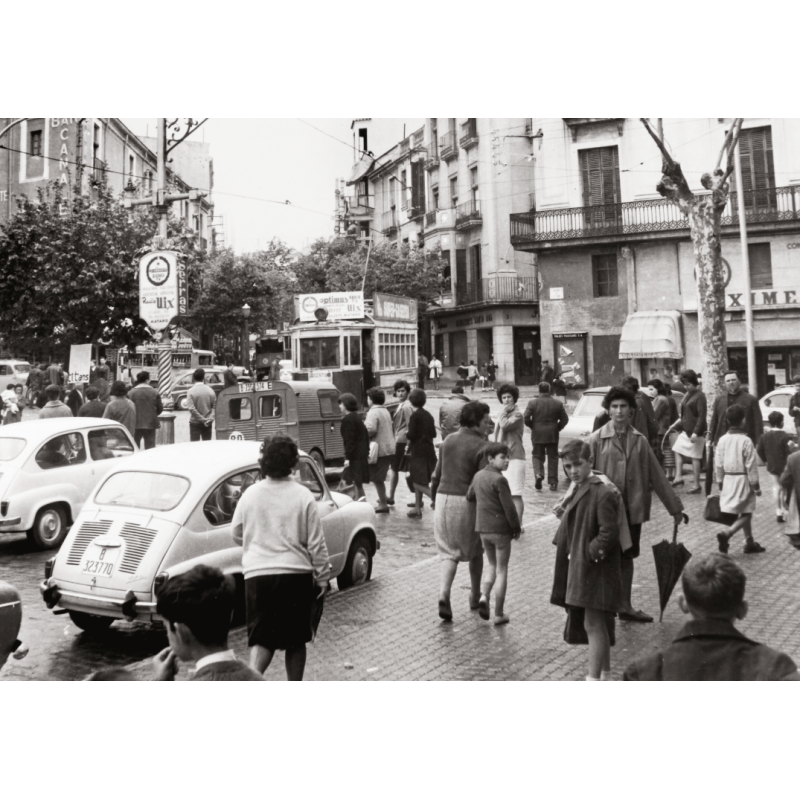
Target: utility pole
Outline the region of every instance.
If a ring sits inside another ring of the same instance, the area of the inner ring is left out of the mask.
[[[735,169],[737,192],[737,200],[742,256],[741,260],[744,278],[745,312],[745,323],[748,375],[748,390],[753,396],[758,397],[754,333],[753,312],[749,258],[744,189],[742,175],[739,143],[737,142],[734,154]]]

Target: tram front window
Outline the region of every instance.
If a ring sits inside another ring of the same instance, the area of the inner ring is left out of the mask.
[[[321,369],[340,368],[339,337],[320,337],[309,339],[300,339],[300,347],[301,369]]]

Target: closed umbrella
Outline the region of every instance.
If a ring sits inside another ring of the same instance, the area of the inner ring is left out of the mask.
[[[672,541],[663,540],[659,543],[653,546],[653,551],[658,584],[661,610],[659,621],[663,621],[663,613],[685,565],[691,559],[691,554],[682,543],[677,543],[678,521],[674,525]],[[688,523],[688,515],[683,515],[684,522]]]

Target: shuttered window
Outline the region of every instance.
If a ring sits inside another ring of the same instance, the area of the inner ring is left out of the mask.
[[[481,256],[481,244],[475,244],[470,249],[471,260],[470,267],[470,283],[479,283],[482,277]]]
[[[466,286],[467,282],[467,251],[464,249],[456,249],[456,286],[462,288]]]
[[[579,151],[579,158],[583,191],[583,205],[587,207],[598,207],[586,210],[585,219],[587,226],[598,227],[607,227],[619,224],[621,199],[618,154],[618,147],[609,147],[588,149]]]
[[[739,143],[742,171],[742,181],[745,194],[745,208],[750,213],[766,212],[775,209],[775,181],[771,127],[745,129],[741,131]]]
[[[411,163],[412,197],[411,201],[412,207],[415,211],[415,214],[421,214],[425,212],[425,183],[424,162],[421,160]]]
[[[602,255],[592,255],[592,265],[594,297],[610,297],[618,295],[618,282],[617,259],[616,254],[604,254]]]

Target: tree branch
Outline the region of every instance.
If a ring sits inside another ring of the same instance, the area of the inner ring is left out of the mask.
[[[726,143],[728,143],[727,164],[723,177],[723,183],[733,173],[735,166],[735,162],[734,157],[737,144],[740,137],[744,117],[735,119],[726,139]],[[720,154],[720,161],[722,156],[722,151]]]
[[[640,118],[646,129],[658,146],[663,157],[662,168],[662,179],[656,188],[661,195],[682,208],[681,204],[691,203],[695,198],[683,174],[680,164],[674,160],[665,145],[661,137],[653,128],[648,119]]]
[[[656,143],[664,159],[665,164],[671,168],[674,168],[675,163],[671,155],[665,146],[661,138],[651,125],[648,119],[640,118],[641,121],[648,132]]]

